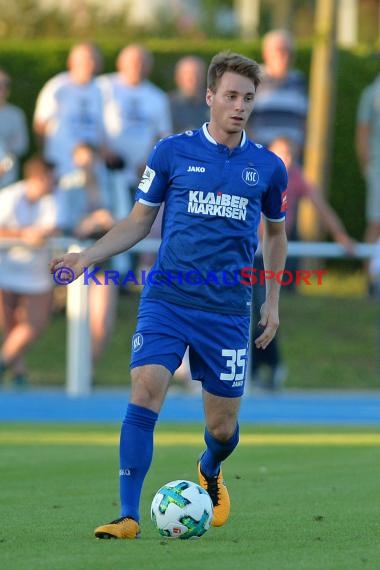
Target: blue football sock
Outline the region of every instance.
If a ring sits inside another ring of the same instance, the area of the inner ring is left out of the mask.
[[[239,441],[239,424],[237,424],[235,431],[231,438],[225,442],[221,442],[213,437],[206,428],[204,435],[204,439],[207,447],[201,458],[201,472],[208,477],[215,476],[219,474],[221,462],[227,458],[232,453]]]
[[[127,412],[121,427],[120,442],[120,488],[121,516],[132,518],[138,522],[140,517],[139,510],[139,506],[143,482],[151,464],[153,453],[153,434],[158,414],[146,408],[133,404],[129,404],[127,408]]]

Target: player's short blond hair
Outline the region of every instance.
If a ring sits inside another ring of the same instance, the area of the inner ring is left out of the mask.
[[[232,72],[246,77],[252,81],[256,90],[260,84],[261,76],[260,67],[257,62],[243,55],[229,51],[224,51],[215,55],[212,59],[208,69],[207,80],[207,86],[211,91],[215,91],[219,81],[226,72]]]

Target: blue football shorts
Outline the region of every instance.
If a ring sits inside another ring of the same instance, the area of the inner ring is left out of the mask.
[[[174,304],[160,300],[143,299],[140,305],[136,330],[132,339],[131,368],[151,364],[163,365],[173,375],[181,363],[187,347],[189,345],[189,358],[192,378],[202,382],[203,389],[212,394],[224,397],[240,397],[243,393],[247,367],[250,321],[250,316],[220,314]]]

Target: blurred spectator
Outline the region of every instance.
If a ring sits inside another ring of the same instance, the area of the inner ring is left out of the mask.
[[[288,238],[293,239],[297,239],[297,209],[301,198],[307,198],[311,200],[319,215],[321,222],[327,231],[329,231],[335,241],[343,246],[346,250],[348,254],[353,254],[354,242],[350,237],[347,232],[342,221],[325,199],[323,195],[320,191],[307,181],[301,167],[297,162],[297,147],[291,139],[282,136],[273,140],[269,147],[270,150],[276,154],[283,160],[288,172],[288,180],[287,197],[286,230]]]
[[[151,52],[139,44],[132,44],[123,48],[117,58],[116,64],[117,72],[101,76],[98,80],[101,87],[104,99],[104,116],[107,146],[111,149],[113,153],[121,158],[125,166],[123,173],[124,177],[123,193],[115,201],[118,213],[123,217],[128,213],[132,205],[134,191],[145,167],[145,163],[153,145],[156,141],[172,132],[172,123],[168,96],[148,79],[153,65],[153,60]],[[139,256],[139,269],[146,269],[154,263],[155,255],[146,253]],[[149,237],[160,237],[160,216],[158,215]]]
[[[295,47],[293,38],[287,30],[273,30],[264,35],[262,42],[262,50],[263,64],[261,69],[262,73],[262,80],[255,96],[255,104],[247,127],[250,137],[255,141],[268,147],[277,137],[285,137],[292,142],[296,160],[302,163],[305,138],[306,121],[308,108],[307,86],[306,79],[302,72],[293,68],[295,53]],[[287,262],[287,269],[295,271],[298,265],[298,258],[290,258]],[[290,240],[298,239],[296,233],[297,223],[293,223],[291,230],[287,235]],[[289,285],[288,291],[294,289]]]
[[[369,274],[371,279],[372,285],[372,290],[373,296],[375,296],[378,302],[377,332],[377,365],[380,372],[380,311],[379,313],[380,305],[380,237],[376,242],[376,250],[373,256],[369,261]]]
[[[204,61],[197,56],[189,55],[178,60],[175,67],[174,77],[177,89],[169,94],[174,133],[200,128],[203,123],[209,120],[209,109],[207,105],[205,96],[206,92],[206,67]]]
[[[365,88],[361,95],[358,107],[356,134],[356,151],[362,173],[366,181],[366,225],[364,241],[368,243],[374,243],[380,236],[380,74],[370,85]]]
[[[275,138],[284,136],[293,142],[297,160],[302,161],[305,139],[306,122],[308,106],[307,83],[304,74],[293,67],[295,56],[295,44],[292,36],[287,30],[277,29],[269,32],[262,37],[262,80],[255,96],[255,102],[253,111],[249,120],[248,129],[250,136],[257,142],[268,147]],[[286,263],[289,270],[295,271],[298,265],[298,259],[292,258]],[[296,235],[296,223],[292,228],[292,234],[288,233],[288,239],[298,239]],[[293,288],[289,287],[289,291]]]
[[[354,242],[348,234],[341,220],[325,199],[321,193],[307,181],[300,166],[296,163],[296,146],[294,142],[285,137],[279,137],[269,145],[269,149],[282,159],[288,171],[287,204],[287,211],[285,224],[288,236],[296,236],[297,206],[302,197],[306,197],[311,200],[319,215],[322,223],[331,234],[336,242],[342,245],[348,254],[352,254],[354,250]],[[254,383],[265,388],[275,390],[281,387],[287,376],[287,370],[282,359],[277,335],[265,350],[257,349],[252,342],[251,365],[251,376]],[[261,332],[258,324],[260,320],[260,309],[265,300],[266,293],[265,286],[258,281],[253,287],[253,300],[252,339],[256,338]],[[264,269],[262,257],[258,251],[255,258],[255,266],[258,271]],[[263,366],[268,369],[265,382],[261,375]],[[287,261],[286,270],[291,271]]]
[[[80,142],[85,142],[100,150],[104,148],[104,132],[102,116],[102,99],[98,84],[95,80],[95,74],[99,71],[101,58],[98,50],[92,43],[84,43],[73,46],[67,60],[68,71],[56,75],[46,83],[38,96],[34,116],[34,127],[35,131],[42,141],[44,157],[55,166],[57,178],[73,170],[73,149]]]
[[[0,189],[16,181],[19,176],[19,159],[27,152],[29,144],[29,139],[25,114],[20,108],[8,102],[8,98],[10,94],[11,80],[6,71],[0,68]]]
[[[4,322],[4,338],[0,350],[0,380],[8,368],[12,375],[13,382],[18,385],[25,384],[27,379],[27,370],[24,356],[27,349],[41,334],[48,324],[51,308],[53,281],[48,269],[49,252],[44,246],[45,240],[55,232],[58,224],[58,207],[56,197],[52,194],[54,179],[51,167],[37,156],[28,160],[24,166],[24,179],[0,191],[0,238],[16,238],[26,245],[16,245],[4,250],[0,250],[0,287],[2,291],[1,299]]]
[[[74,170],[61,178],[59,186],[60,204],[62,212],[60,225],[65,234],[73,235],[81,240],[90,239],[98,239],[108,231],[114,224],[114,219],[102,195],[102,191],[97,174],[99,159],[94,149],[86,143],[78,143],[73,152]],[[118,292],[118,286],[111,280],[105,284],[104,273],[100,271],[96,273],[96,279],[102,284],[100,285],[91,280],[89,294],[89,312],[93,359],[94,364],[104,351],[115,321]]]
[[[370,273],[373,278],[376,285],[378,294],[380,295],[380,237],[376,242],[376,249],[375,253],[370,260],[369,267]]]
[[[102,90],[104,101],[104,118],[107,144],[112,151],[124,161],[126,172],[126,179],[130,189],[134,190],[145,167],[145,163],[152,146],[156,141],[172,132],[172,124],[168,96],[148,79],[153,64],[152,53],[145,48],[137,44],[131,44],[121,50],[116,61],[117,72],[100,76],[98,82]]]
[[[60,178],[58,191],[63,212],[61,223],[65,232],[72,234],[81,239],[91,238],[96,239],[100,237],[112,227],[114,221],[106,203],[98,175],[99,160],[95,149],[87,143],[78,143],[73,150],[73,156],[74,170]]]
[[[123,207],[114,191],[117,170],[120,166],[120,160],[106,147],[103,110],[103,96],[96,75],[101,69],[102,57],[97,47],[91,43],[76,44],[71,50],[67,60],[68,71],[60,73],[47,82],[38,96],[34,118],[34,129],[41,138],[45,157],[55,165],[57,180],[76,169],[73,160],[73,149],[80,143],[87,143],[97,151],[97,175],[103,198],[115,217],[120,218],[125,216],[131,207],[128,201],[128,208]],[[114,258],[112,262],[114,268],[123,273],[129,268],[129,256],[121,255]],[[117,183],[116,190],[120,190]]]
[[[262,55],[264,63],[262,67],[262,81],[255,96],[255,105],[250,119],[248,128],[251,138],[257,142],[267,146],[278,136],[285,136],[293,141],[297,146],[297,153],[298,157],[302,156],[305,139],[306,120],[308,107],[307,85],[305,77],[302,72],[293,68],[295,49],[293,37],[285,30],[274,30],[264,35],[262,43]]]

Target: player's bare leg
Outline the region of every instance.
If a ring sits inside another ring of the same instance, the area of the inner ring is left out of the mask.
[[[169,385],[172,374],[163,366],[159,365],[144,365],[132,369],[131,374],[131,403],[150,409],[157,413],[161,410]]]

